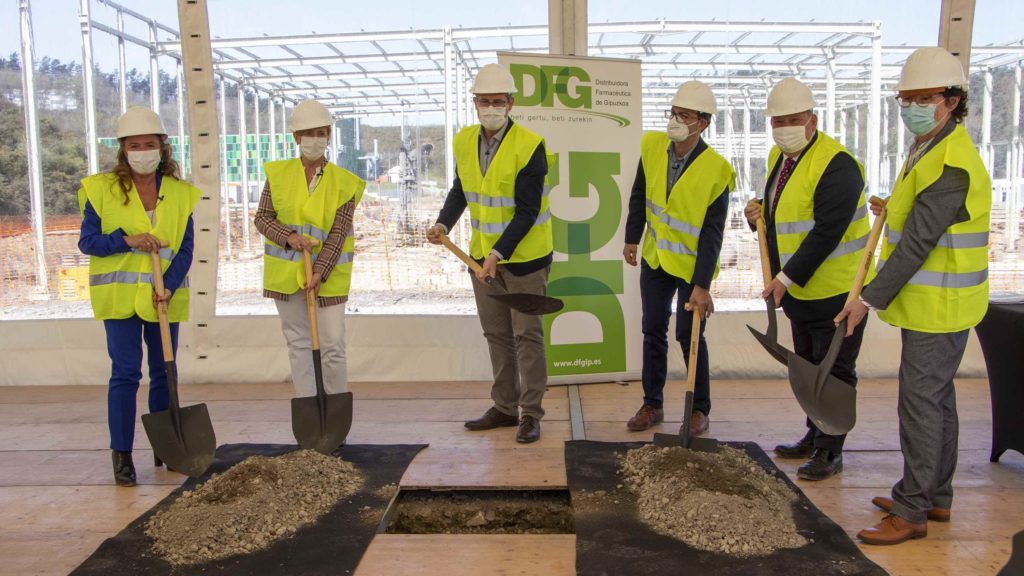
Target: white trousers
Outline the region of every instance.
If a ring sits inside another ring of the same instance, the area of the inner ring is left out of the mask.
[[[300,291],[291,295],[288,301],[275,300],[283,332],[289,348],[289,357],[293,383],[297,397],[312,396],[316,394],[312,346],[307,309],[304,293]],[[324,387],[327,394],[347,392],[348,388],[345,342],[345,303],[331,306],[317,308],[317,316]]]

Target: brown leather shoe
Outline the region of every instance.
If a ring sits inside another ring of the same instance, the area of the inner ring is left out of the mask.
[[[517,442],[522,443],[531,443],[537,441],[540,436],[540,421],[535,417],[528,415],[524,415],[521,419],[517,432],[516,437]]]
[[[893,545],[902,543],[908,540],[927,537],[927,523],[915,524],[893,514],[887,514],[876,526],[859,531],[857,537],[866,544],[879,545]]]
[[[927,518],[929,521],[944,522],[949,522],[951,518],[951,510],[947,508],[932,508],[928,513]],[[886,512],[890,512],[893,506],[893,500],[888,497],[877,496],[872,499],[872,504]]]
[[[466,421],[464,425],[467,429],[475,431],[486,430],[502,427],[511,427],[519,425],[519,419],[513,415],[508,415],[501,412],[495,407],[491,407],[478,419]]]
[[[664,413],[662,409],[658,409],[646,404],[645,403],[627,423],[627,428],[632,431],[643,431],[648,429],[657,424],[662,422],[664,418]]]
[[[690,436],[699,436],[707,432],[709,428],[709,419],[707,415],[697,410],[693,410],[690,420]]]

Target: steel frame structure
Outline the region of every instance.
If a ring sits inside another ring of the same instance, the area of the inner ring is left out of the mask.
[[[586,50],[593,56],[640,59],[642,66],[643,119],[646,128],[661,128],[663,111],[679,83],[695,78],[710,84],[720,103],[719,119],[709,132],[710,140],[729,158],[740,157],[740,184],[750,190],[751,159],[767,157],[768,130],[754,133],[751,117],[763,110],[769,88],[782,76],[799,76],[816,94],[821,129],[846,141],[848,134],[866,164],[869,190],[883,190],[893,166],[901,163],[903,133],[898,129],[894,163],[887,154],[889,119],[897,116],[888,99],[903,62],[916,46],[883,46],[881,23],[757,22],[658,21],[589,23]],[[495,60],[498,50],[549,53],[557,45],[584,48],[580,37],[562,38],[572,19],[578,27],[581,0],[552,24],[558,31],[546,25],[338,33],[309,35],[211,39],[214,75],[220,78],[220,121],[224,124],[225,82],[238,86],[239,133],[245,141],[246,93],[255,97],[255,132],[259,133],[260,100],[267,100],[270,116],[268,134],[285,133],[287,108],[306,98],[318,98],[337,116],[357,119],[422,114],[442,116],[446,135],[473,121],[472,103],[466,95],[470,81],[480,67]],[[181,35],[178,30],[110,0],[80,0],[89,167],[97,171],[95,100],[92,85],[92,35],[98,32],[115,37],[118,47],[122,110],[126,107],[124,54],[127,43],[149,51],[153,105],[158,104],[160,58],[173,60],[178,78],[179,114],[183,114]],[[992,68],[1014,66],[1013,102],[1020,103],[1024,39],[1002,45],[973,47],[970,54],[971,72],[983,73],[983,123],[979,148],[991,169],[994,159],[991,131]],[[1018,127],[1018,104],[1007,155],[1008,177],[1017,183],[1024,174],[1024,153]],[[95,2],[115,11],[114,23],[98,21],[90,7]],[[23,35],[32,28],[28,0],[20,0]],[[125,18],[147,27],[147,39],[126,32]],[[866,113],[866,140],[862,149],[858,117]],[[33,179],[32,196],[41,208],[41,182]],[[35,117],[34,100],[26,98],[26,118]],[[446,153],[446,173],[450,182],[455,167]],[[22,46],[31,60],[31,42],[23,38]],[[569,0],[551,0],[552,10]],[[179,122],[179,136],[184,140],[184,122]]]

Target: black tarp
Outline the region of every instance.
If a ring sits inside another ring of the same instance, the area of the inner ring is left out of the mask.
[[[741,558],[694,549],[679,540],[656,533],[640,520],[632,494],[615,488],[624,480],[618,475],[619,459],[627,450],[642,446],[646,443],[612,443],[588,441],[566,442],[565,457],[569,487],[575,501],[581,490],[615,492],[618,503],[597,508],[582,506],[574,510],[577,540],[576,551],[577,574],[583,576],[677,576],[691,574],[706,576],[883,576],[887,573],[864,556],[842,528],[822,513],[774,464],[757,444],[732,442],[726,444],[742,450],[766,470],[782,479],[800,497],[794,505],[794,517],[798,532],[814,542],[797,549],[780,550],[770,555]]]
[[[144,534],[145,524],[152,515],[171,504],[181,493],[251,456],[277,456],[297,449],[296,445],[234,444],[219,447],[213,464],[203,477],[189,480],[115,536],[104,541],[95,552],[71,574],[75,576],[218,574],[223,575],[335,575],[352,574],[375,533],[389,501],[377,493],[386,484],[397,485],[409,464],[424,445],[346,445],[340,451],[341,459],[352,463],[367,479],[359,493],[342,502],[316,522],[302,528],[289,538],[278,541],[264,550],[201,564],[175,568],[157,556],[152,548],[152,539]]]

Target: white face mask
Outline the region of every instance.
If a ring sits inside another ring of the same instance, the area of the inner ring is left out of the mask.
[[[673,117],[669,119],[666,132],[670,140],[674,142],[683,142],[694,133],[689,126]]]
[[[794,154],[802,150],[806,146],[809,141],[806,135],[806,127],[810,120],[809,118],[806,124],[799,126],[795,126],[773,127],[772,132],[773,140],[783,153],[790,154]]]
[[[133,172],[142,175],[148,175],[154,173],[160,164],[161,158],[161,150],[155,149],[156,150],[134,151],[126,151],[127,160]]]
[[[484,107],[477,109],[477,114],[481,124],[488,132],[496,132],[502,129],[507,121],[507,108]]]
[[[309,161],[314,161],[323,157],[327,146],[328,137],[303,136],[300,140],[300,152],[303,158]]]

